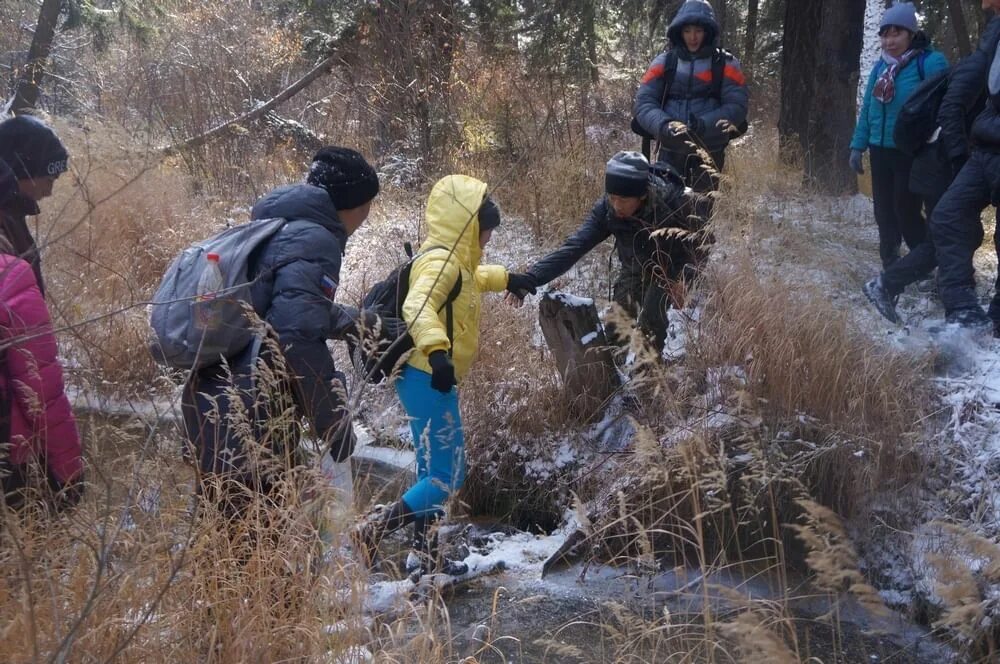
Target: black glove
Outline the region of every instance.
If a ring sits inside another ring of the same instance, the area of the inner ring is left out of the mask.
[[[526,294],[536,294],[537,290],[537,285],[533,276],[526,273],[509,273],[506,290],[522,300]]]
[[[687,124],[690,132],[699,135],[703,135],[706,129],[706,124],[702,119],[695,116],[691,116]]]
[[[457,383],[454,366],[446,351],[442,350],[436,350],[430,354],[428,359],[432,370],[431,387],[440,392],[448,394]]]

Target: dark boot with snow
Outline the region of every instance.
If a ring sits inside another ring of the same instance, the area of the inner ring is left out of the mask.
[[[441,556],[439,551],[437,530],[433,528],[438,518],[430,516],[420,516],[415,518],[412,548],[407,557],[406,564],[406,574],[415,582],[422,576],[427,574],[438,573],[454,576],[462,576],[469,571],[468,565],[462,561],[457,561]]]
[[[361,562],[370,568],[374,567],[377,556],[378,547],[385,536],[413,522],[416,517],[406,503],[401,500],[388,506],[378,505],[355,525],[350,534],[354,549]]]
[[[975,307],[956,309],[947,313],[945,319],[947,324],[956,324],[973,332],[986,331],[992,331],[994,327],[993,321],[980,306]]]
[[[898,297],[890,294],[883,284],[881,275],[870,280],[863,285],[862,289],[865,295],[883,317],[896,324],[900,324],[901,321],[895,309],[895,307]]]

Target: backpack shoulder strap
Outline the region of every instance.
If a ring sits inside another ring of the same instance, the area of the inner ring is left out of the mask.
[[[720,48],[716,48],[712,56],[712,85],[711,96],[718,100],[721,105],[726,62],[729,55],[726,51]]]
[[[929,52],[925,49],[917,56],[917,64],[919,79],[920,81],[924,81],[926,78],[925,66],[925,62],[928,56],[929,56]]]

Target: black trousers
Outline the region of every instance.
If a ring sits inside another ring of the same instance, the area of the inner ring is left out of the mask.
[[[657,353],[662,352],[666,335],[667,321],[667,311],[670,306],[671,301],[665,289],[649,272],[623,270],[618,276],[613,284],[613,300],[618,304],[631,316],[636,319],[640,329],[654,347]],[[616,334],[613,325],[607,325],[607,329],[610,341],[614,342]]]
[[[689,149],[683,150],[672,150],[668,148],[660,148],[659,159],[668,163],[680,174],[686,185],[696,192],[701,193],[707,193],[718,189],[718,178],[714,173],[721,173],[724,167],[726,153],[722,150],[708,153],[714,163],[706,164],[698,152]]]
[[[947,313],[979,306],[976,294],[973,255],[982,242],[984,233],[981,217],[983,210],[993,202],[993,192],[1000,191],[1000,154],[975,149],[942,198],[931,219],[931,232],[936,249],[939,268],[939,286],[942,300]],[[990,307],[990,314],[994,321],[1000,322],[1000,303],[995,295]],[[999,239],[994,235],[995,248],[1000,251]]]
[[[898,295],[909,285],[928,277],[937,266],[936,248],[929,234],[926,240],[910,251],[883,271],[882,276],[883,285],[892,297]],[[939,198],[929,199],[924,197],[926,216],[929,220],[940,199]]]
[[[927,225],[921,211],[922,202],[920,197],[912,193],[909,186],[913,158],[898,150],[871,146],[871,166],[874,212],[879,234],[879,252],[884,270],[900,259],[900,248],[903,240],[911,251],[924,242],[927,236]]]

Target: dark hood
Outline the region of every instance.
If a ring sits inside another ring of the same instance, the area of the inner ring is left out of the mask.
[[[706,45],[714,47],[717,43],[720,30],[712,6],[704,0],[687,0],[681,7],[667,29],[667,39],[675,47],[684,47],[682,32],[684,26],[693,24],[703,27],[706,31]]]
[[[342,245],[346,235],[346,231],[326,190],[309,184],[296,184],[279,187],[258,200],[251,213],[251,219],[284,218],[290,220],[307,220],[322,225],[340,238]]]

